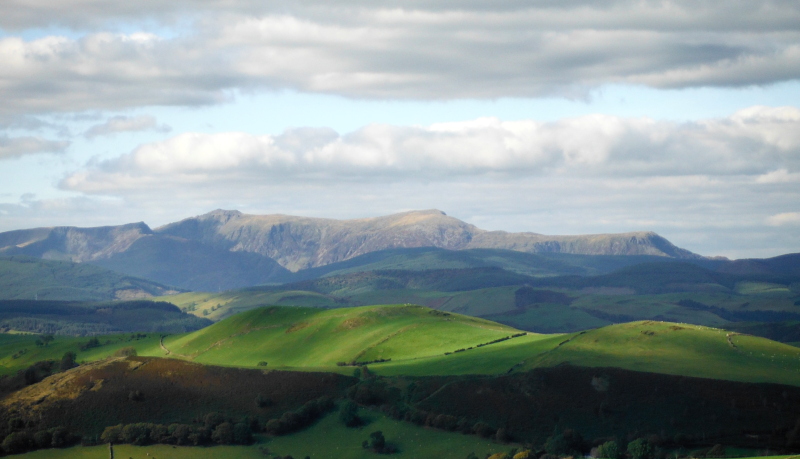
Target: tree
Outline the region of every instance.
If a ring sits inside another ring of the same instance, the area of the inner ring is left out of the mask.
[[[100,437],[101,441],[105,443],[111,443],[120,442],[122,435],[122,430],[123,426],[121,424],[119,425],[106,427]]]
[[[576,456],[581,455],[584,448],[584,441],[582,437],[577,431],[570,429],[565,429],[561,434],[557,434],[552,436],[547,439],[544,446],[547,453],[552,455],[561,456]]]
[[[370,434],[370,447],[374,450],[379,452],[383,450],[386,445],[385,438],[381,431],[375,431]]]
[[[232,444],[234,440],[234,430],[233,425],[229,422],[224,422],[216,426],[211,436],[212,440],[213,441],[219,444]]]
[[[7,436],[2,443],[3,450],[9,453],[14,454],[24,452],[32,446],[34,440],[25,432],[13,432]]]
[[[628,444],[627,451],[632,459],[653,459],[654,455],[654,448],[645,438],[640,438],[635,440]]]
[[[247,423],[241,422],[235,424],[233,428],[233,439],[235,444],[247,445],[253,443],[253,438],[252,431],[250,427]]]
[[[358,406],[355,402],[351,401],[346,401],[342,406],[340,410],[340,421],[348,427],[356,427],[362,424],[362,419],[358,415]]]
[[[72,351],[67,351],[62,357],[60,364],[60,370],[65,371],[75,367],[76,365],[75,360],[77,356],[76,353]]]
[[[597,450],[597,457],[603,459],[619,459],[621,455],[621,451],[618,445],[615,441],[608,441],[599,446]]]

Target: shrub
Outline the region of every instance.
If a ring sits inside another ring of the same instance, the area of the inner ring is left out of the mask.
[[[26,432],[12,432],[2,441],[2,447],[4,451],[11,454],[22,453],[33,447],[34,441],[32,437]]]
[[[185,424],[171,424],[168,428],[168,432],[171,436],[173,441],[178,445],[185,445],[190,443],[189,437],[191,433],[191,427]]]
[[[117,357],[122,357],[137,356],[137,352],[135,348],[133,347],[125,347],[116,351],[114,355]]]
[[[229,422],[224,422],[215,427],[211,436],[212,441],[219,444],[232,444],[234,441],[234,434],[233,425]]]
[[[370,447],[375,450],[381,450],[385,447],[386,443],[385,438],[381,431],[375,431],[370,434]]]
[[[635,440],[628,444],[627,451],[632,459],[653,459],[654,455],[654,448],[646,439],[640,438]]]
[[[106,427],[100,437],[102,442],[107,443],[116,443],[122,441],[122,431],[123,425],[121,424],[119,425]]]
[[[51,439],[51,446],[55,448],[61,448],[73,445],[80,439],[73,435],[63,427],[57,427],[49,430],[52,434]]]
[[[577,431],[570,429],[565,429],[563,433],[552,436],[547,439],[544,446],[547,453],[552,455],[561,456],[580,456],[585,446],[582,436]]]
[[[236,423],[233,428],[233,440],[235,444],[246,445],[253,443],[253,438],[251,426],[246,423],[242,422],[240,423]]]
[[[499,428],[496,433],[495,438],[497,442],[502,443],[506,443],[510,441],[510,436],[505,428]]]
[[[76,353],[72,351],[68,351],[63,355],[60,363],[60,367],[59,367],[61,371],[65,371],[75,367],[76,365],[76,357],[77,357]]]
[[[479,422],[474,425],[472,429],[474,433],[484,438],[488,438],[497,432],[487,424],[483,422]]]
[[[126,424],[122,429],[121,437],[123,442],[141,446],[151,443],[150,434],[152,424],[143,423]]]
[[[597,450],[597,457],[603,459],[619,459],[621,455],[621,451],[618,445],[615,441],[609,441],[600,445]]]
[[[358,406],[355,402],[351,401],[347,401],[341,406],[339,417],[341,422],[348,427],[356,427],[362,425],[362,419],[358,415]]]
[[[88,342],[81,345],[80,348],[81,351],[85,351],[92,348],[98,347],[102,346],[101,345],[97,337],[92,337]]]
[[[38,449],[43,449],[50,448],[52,439],[52,433],[45,430],[35,432],[33,437],[35,444]]]

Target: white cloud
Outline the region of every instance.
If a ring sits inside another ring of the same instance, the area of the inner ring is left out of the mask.
[[[790,173],[785,169],[778,169],[756,177],[756,183],[766,184],[777,183],[800,183],[800,172],[794,173]]]
[[[767,223],[772,226],[786,226],[784,225],[796,226],[800,225],[800,212],[785,212],[770,216],[767,220]]]
[[[146,115],[133,117],[121,116],[116,116],[109,119],[106,122],[92,126],[85,132],[84,136],[88,138],[93,138],[99,136],[106,136],[121,132],[133,132],[149,130],[155,130],[161,132],[169,132],[171,128],[165,125],[158,125],[155,117]]]
[[[71,190],[96,193],[114,193],[143,186],[151,186],[169,176],[167,183],[225,182],[235,176],[238,182],[309,180],[372,180],[379,176],[381,181],[428,180],[447,180],[455,177],[500,174],[508,176],[572,176],[619,177],[752,175],[755,182],[785,181],[800,172],[800,109],[788,107],[756,107],[740,111],[727,118],[688,123],[659,122],[645,118],[626,118],[604,115],[592,115],[546,123],[529,120],[509,121],[487,118],[466,122],[436,124],[426,127],[370,125],[346,135],[339,135],[328,129],[290,130],[278,136],[260,136],[243,133],[184,133],[163,141],[141,145],[129,154],[88,167],[66,177],[61,186]]]
[[[0,160],[10,158],[19,157],[25,155],[41,153],[61,153],[71,144],[66,141],[54,141],[31,136],[17,137],[9,137],[0,135]]]
[[[31,113],[160,105],[195,105],[229,101],[231,91],[288,89],[361,98],[434,100],[438,99],[557,96],[584,97],[590,89],[610,83],[630,83],[662,88],[714,86],[736,87],[800,79],[800,5],[796,2],[737,0],[718,5],[685,1],[658,2],[652,1],[563,2],[534,5],[527,2],[410,2],[401,7],[389,2],[295,2],[276,6],[270,2],[216,1],[136,2],[136,7],[86,0],[41,3],[17,0],[0,4],[0,25],[14,29],[55,25],[75,27],[84,34],[78,38],[49,36],[33,40],[10,37],[0,40],[0,91],[5,95],[0,110]],[[121,21],[156,21],[155,33],[108,33]]]

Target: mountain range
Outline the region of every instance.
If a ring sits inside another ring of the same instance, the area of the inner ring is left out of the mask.
[[[68,227],[37,228],[0,233],[0,255],[25,255],[47,259],[89,263],[127,274],[182,288],[196,290],[218,290],[270,283],[282,283],[297,279],[295,272],[332,265],[369,254],[392,249],[431,247],[454,251],[481,249],[500,249],[529,254],[568,254],[660,257],[687,260],[705,260],[702,256],[680,248],[653,232],[562,236],[484,230],[435,210],[414,211],[373,218],[341,220],[279,215],[248,215],[238,211],[217,210],[152,229],[143,222],[115,226],[90,228]]]

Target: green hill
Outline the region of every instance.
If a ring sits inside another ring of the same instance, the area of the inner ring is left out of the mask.
[[[242,366],[257,366],[259,362],[268,362],[268,368],[335,369],[338,362],[371,362],[369,367],[380,374],[409,375],[499,374],[570,363],[574,365],[594,367],[614,367],[632,370],[748,382],[769,382],[800,385],[800,349],[765,339],[702,326],[646,321],[611,326],[570,335],[542,335],[522,332],[490,321],[408,305],[397,305],[325,310],[309,308],[261,308],[239,314],[197,332],[165,339],[165,345],[175,356],[203,363]]]
[[[143,298],[178,293],[176,289],[142,279],[132,277],[89,264],[61,261],[47,260],[25,256],[0,257],[0,299],[28,299],[78,301],[104,301],[109,300]]]
[[[13,331],[18,332],[83,336],[127,332],[148,332],[179,333],[197,330],[211,324],[210,320],[197,317],[183,312],[173,304],[143,300],[98,302],[83,302],[16,300],[0,300],[0,331],[5,332]]]
[[[337,363],[366,362],[386,359],[406,361],[429,357],[523,333],[509,327],[481,319],[437,311],[414,305],[395,305],[324,310],[313,308],[289,308],[275,307],[261,308],[235,315],[212,326],[194,333],[165,340],[165,344],[176,356],[193,359],[197,362],[243,366],[257,366],[259,362],[266,361],[270,367],[298,367],[327,369],[336,368]]]

